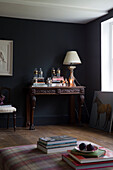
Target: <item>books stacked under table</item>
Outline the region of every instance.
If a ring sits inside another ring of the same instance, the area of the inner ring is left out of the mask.
[[[43,137],[39,138],[39,141],[37,143],[37,148],[45,152],[45,153],[49,153],[62,152],[69,150],[74,149],[74,148],[77,144],[77,139],[73,137],[65,135],[63,136],[57,136],[47,137]]]
[[[95,151],[90,152],[80,151],[78,148],[78,146],[71,150],[68,150],[66,154],[62,154],[62,160],[64,161],[74,169],[79,170],[97,169],[102,168],[113,167],[113,151],[112,151],[108,149],[92,143],[92,145],[97,146],[98,146],[98,149]],[[90,143],[86,141],[84,141],[87,143]]]

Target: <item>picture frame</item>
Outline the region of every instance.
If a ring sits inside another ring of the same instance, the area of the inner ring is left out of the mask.
[[[90,121],[89,126],[94,128],[102,130],[110,133],[112,129],[113,121],[113,92],[107,92],[96,91],[94,92],[94,96],[93,100],[91,113],[90,117]]]
[[[12,76],[13,74],[13,41],[11,40],[0,40],[0,76]]]

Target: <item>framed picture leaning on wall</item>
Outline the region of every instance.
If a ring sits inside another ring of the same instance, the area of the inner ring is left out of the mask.
[[[109,132],[111,132],[113,121],[113,92],[106,92],[96,91],[95,90],[94,95],[92,106],[92,109],[90,117],[90,127],[91,127],[102,130]]]
[[[13,41],[7,40],[0,40],[0,76],[12,76],[13,74]]]

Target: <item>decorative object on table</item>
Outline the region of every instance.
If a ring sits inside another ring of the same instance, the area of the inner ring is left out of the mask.
[[[34,72],[33,83],[32,87],[47,87],[47,86],[44,81],[43,72],[41,68],[40,69],[38,72],[37,68],[35,68]]]
[[[50,87],[52,86],[52,81],[51,77],[48,77],[46,82],[49,88]]]
[[[41,67],[39,70],[39,77],[42,78],[43,76],[43,72]]]
[[[61,83],[53,83],[52,82],[51,87],[60,87],[64,85]]]
[[[56,69],[52,68],[52,75],[51,76],[52,82],[51,86],[53,87],[58,86],[64,86],[64,77],[60,75],[61,73],[60,67],[59,69],[58,67],[56,72],[55,74],[55,70]]]
[[[32,87],[47,87],[48,85],[44,83],[46,82],[39,82],[37,83],[33,83]]]
[[[55,68],[52,68],[51,73],[51,74],[52,79],[55,75],[56,76]]]
[[[36,67],[34,71],[33,83],[37,83],[38,81],[38,71]]]
[[[90,127],[91,127],[103,130],[109,132],[111,132],[113,121],[113,93],[111,92],[106,92],[96,91],[95,90],[94,95],[92,106],[92,109],[90,119],[90,124],[89,122]]]
[[[81,61],[76,51],[68,51],[66,54],[65,58],[63,62],[64,65],[69,65],[68,68],[70,70],[69,85],[72,86],[76,86],[75,82],[75,78],[73,74],[73,72],[76,67],[75,65],[80,64],[81,64]]]
[[[67,153],[62,155],[62,159],[66,162],[71,166],[77,169],[85,169],[100,168],[98,167],[102,168],[111,166],[112,168],[113,164],[113,151],[110,150],[94,143],[89,142],[87,141],[83,141],[83,142],[81,141],[81,143],[85,142],[85,143],[87,147],[90,143],[92,146],[96,146],[98,149],[96,151],[88,152],[88,151],[86,152],[78,151],[78,149],[76,151],[76,147],[72,150],[68,150]],[[79,144],[77,144],[77,146],[79,149],[80,142],[80,140],[79,142],[78,140]]]
[[[51,78],[49,77],[48,76],[46,83],[47,81],[47,85],[50,87],[61,86],[68,86],[68,82],[66,78],[66,81],[65,81],[63,76],[61,76],[61,72],[60,68],[57,68],[57,71],[55,71],[55,68],[52,68],[51,74]]]
[[[61,71],[59,67],[57,70],[57,77],[61,77],[60,76]]]
[[[52,83],[61,83],[61,81],[64,81],[64,77],[62,76],[59,77],[55,76],[52,78]]]
[[[55,76],[52,78],[52,87],[59,86],[63,86],[64,78],[63,76],[59,77]]]
[[[1,94],[0,95],[0,105],[3,105],[4,104],[5,96]]]
[[[46,82],[48,87],[51,87],[62,86],[62,82],[61,84],[60,81],[56,82],[57,81],[53,82],[51,78],[52,77],[48,77]]]
[[[13,74],[13,41],[7,40],[0,40],[0,75],[3,76],[12,76]]]
[[[62,152],[69,150],[69,148],[73,149],[77,144],[77,139],[70,136],[63,135],[65,136],[57,136],[49,137],[39,138],[39,140],[37,142],[37,148],[38,148],[46,153]]]
[[[68,82],[67,78],[65,78],[65,82],[66,86],[68,86]]]
[[[44,78],[42,68],[39,69],[38,82],[44,82]]]

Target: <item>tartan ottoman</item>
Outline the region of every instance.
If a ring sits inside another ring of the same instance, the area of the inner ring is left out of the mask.
[[[72,170],[72,168],[67,165],[63,160],[62,162],[62,153],[46,154],[41,151],[37,149],[37,145],[33,145],[17,146],[4,148],[0,149],[0,170]]]

